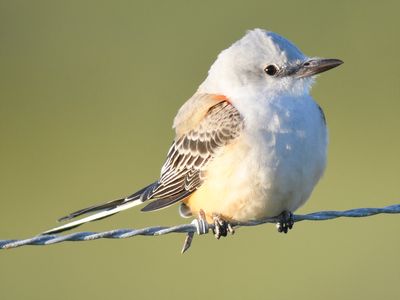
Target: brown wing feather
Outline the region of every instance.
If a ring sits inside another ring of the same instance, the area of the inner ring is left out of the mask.
[[[160,179],[143,193],[141,197],[143,201],[151,199],[156,199],[143,208],[142,211],[149,211],[163,208],[187,197],[197,189],[202,183],[204,179],[204,172],[209,161],[217,155],[219,150],[240,135],[243,125],[243,119],[237,110],[227,101],[222,101],[212,106],[195,128],[181,135],[172,145],[167,155],[167,159],[162,168]]]

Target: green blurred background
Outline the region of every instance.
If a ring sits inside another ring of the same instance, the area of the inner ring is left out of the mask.
[[[312,92],[326,113],[330,130],[329,162],[327,171],[308,203],[297,212],[304,213],[322,210],[385,206],[399,202],[400,21],[398,1],[139,1],[2,1],[0,5],[0,183],[0,239],[26,238],[56,225],[55,220],[69,212],[89,205],[129,194],[157,177],[173,135],[170,125],[177,110],[194,92],[218,53],[243,35],[245,30],[257,27],[273,30],[289,38],[308,55],[339,58],[346,62],[343,66],[320,76]],[[211,297],[217,299],[355,299],[398,298],[400,274],[400,215],[381,215],[370,218],[298,223],[289,235],[279,235],[272,225],[238,229],[236,236],[217,241],[210,235],[195,238],[192,249],[184,256],[179,253],[184,236],[140,237],[124,240],[104,240],[39,247],[31,246],[0,252],[0,283],[2,299],[202,299]],[[79,229],[95,231],[156,225],[170,225],[183,223],[174,207],[158,212],[145,214],[131,210]]]

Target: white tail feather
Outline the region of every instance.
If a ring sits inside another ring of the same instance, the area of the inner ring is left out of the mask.
[[[82,224],[93,221],[99,219],[104,218],[108,216],[119,212],[130,208],[142,204],[140,203],[144,203],[139,199],[136,200],[127,202],[127,203],[118,206],[112,209],[107,210],[99,212],[84,218],[68,223],[58,227],[53,228],[42,233],[45,234],[49,234],[58,232],[70,229],[71,228],[76,227]]]

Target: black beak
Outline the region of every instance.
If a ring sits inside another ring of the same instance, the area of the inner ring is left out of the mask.
[[[337,59],[327,59],[317,58],[313,58],[306,61],[300,65],[294,75],[295,76],[299,78],[302,78],[312,76],[326,71],[336,67],[344,63],[342,62],[344,61]]]

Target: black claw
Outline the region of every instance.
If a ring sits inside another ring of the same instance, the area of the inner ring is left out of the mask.
[[[277,224],[276,224],[278,232],[282,232],[286,234],[289,230],[293,228],[294,222],[293,214],[292,213],[288,211],[283,211],[279,216],[279,220]]]
[[[220,239],[221,236],[226,237],[228,234],[229,233],[233,234],[234,232],[233,228],[232,227],[227,221],[223,220],[220,216],[216,215],[215,217],[214,215],[214,227],[213,232],[216,238],[219,239]]]

